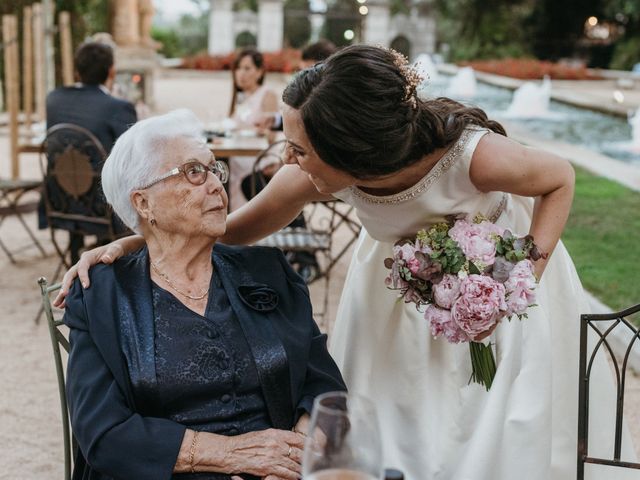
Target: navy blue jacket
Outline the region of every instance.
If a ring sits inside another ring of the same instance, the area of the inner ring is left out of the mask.
[[[110,265],[98,265],[90,270],[91,288],[84,290],[75,282],[66,301],[65,322],[70,328],[71,349],[67,369],[67,392],[72,428],[79,447],[75,460],[74,479],[103,480],[108,478],[146,480],[170,479],[186,427],[169,419],[146,417],[138,413],[149,410],[155,399],[136,396],[131,385],[155,383],[154,329],[148,252],[145,248]],[[291,268],[280,251],[261,247],[234,247],[215,245],[213,253],[214,274],[219,276],[253,355],[269,417],[274,428],[291,429],[301,414],[310,410],[314,398],[323,392],[346,389],[340,373],[326,349],[326,335],[320,333],[313,319],[307,287]]]
[[[48,94],[46,104],[47,129],[61,123],[72,123],[88,129],[99,139],[108,154],[118,137],[137,121],[137,116],[134,106],[129,102],[112,96],[104,91],[98,85],[82,85],[76,86],[62,87],[54,90]]]

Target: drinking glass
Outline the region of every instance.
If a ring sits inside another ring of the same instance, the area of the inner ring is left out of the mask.
[[[304,448],[302,467],[304,480],[377,480],[382,479],[383,472],[381,440],[376,411],[373,402],[362,396],[343,392],[330,392],[319,396],[315,399]]]

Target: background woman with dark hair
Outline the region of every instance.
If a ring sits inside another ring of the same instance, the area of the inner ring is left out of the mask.
[[[260,119],[262,114],[276,111],[278,107],[278,100],[275,92],[264,85],[265,73],[264,59],[262,54],[256,50],[249,48],[239,52],[233,64],[232,70],[233,82],[233,93],[230,108],[229,115],[235,122],[237,130],[255,130],[254,124]],[[231,157],[229,161],[230,165],[229,193],[231,210],[235,210],[246,203],[247,199],[242,190],[240,182],[251,173],[255,157]],[[263,168],[268,168],[268,165],[263,165]]]
[[[575,477],[579,314],[589,309],[573,263],[559,239],[573,202],[574,171],[568,162],[551,153],[527,148],[507,138],[501,124],[488,120],[484,112],[446,99],[421,100],[415,93],[419,78],[397,53],[376,47],[352,45],[295,77],[284,92],[284,131],[288,141],[284,166],[253,202],[229,217],[225,243],[250,243],[286,225],[309,201],[339,198],[354,206],[364,227],[351,262],[332,335],[331,350],[351,391],[374,398],[380,413],[385,465],[402,468],[408,479],[485,480],[563,480]],[[496,345],[498,370],[490,391],[469,382],[471,371],[467,346],[433,339],[422,313],[386,288],[384,259],[391,256],[394,243],[453,214],[482,215],[515,233],[533,235],[540,249],[551,255],[534,263],[540,281],[537,291],[537,306],[528,309],[528,321],[501,322],[489,338]],[[600,440],[610,440],[612,409],[599,407],[616,404],[613,391],[607,392],[607,364],[595,362],[591,380],[602,388],[591,390],[591,401],[598,414],[591,422],[590,452],[598,451]],[[102,249],[82,258],[80,277],[86,282],[86,265],[118,254],[118,249]]]

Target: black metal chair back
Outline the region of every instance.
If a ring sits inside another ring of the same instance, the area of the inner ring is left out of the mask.
[[[577,480],[585,480],[585,464],[596,464],[614,467],[636,469],[640,470],[640,464],[621,460],[625,393],[625,389],[630,357],[635,348],[640,350],[640,330],[626,318],[640,312],[640,303],[623,311],[606,314],[581,314],[580,337],[579,388],[578,433],[577,466]],[[609,355],[613,369],[615,373],[616,406],[614,442],[611,456],[607,458],[593,457],[589,455],[588,443],[589,439],[589,400],[591,371],[597,354],[602,350]],[[620,329],[626,332],[628,340],[624,354],[621,359],[616,357],[610,342],[616,329]],[[591,349],[589,345],[590,332],[595,333],[597,340]]]
[[[113,239],[131,233],[115,219],[111,210],[105,201],[100,184],[102,166],[107,156],[105,149],[97,138],[89,130],[73,124],[63,123],[54,126],[47,131],[46,137],[41,147],[41,159],[40,163],[44,180],[43,185],[43,197],[46,216],[51,232],[52,242],[64,265],[68,267],[67,254],[70,247],[62,248],[56,239],[54,230],[61,229],[83,236],[97,235],[104,239]]]
[[[64,460],[65,469],[64,480],[70,480],[72,472],[72,458],[76,445],[75,440],[72,435],[70,425],[65,385],[65,371],[63,355],[63,351],[69,354],[69,341],[62,329],[66,328],[62,321],[60,312],[54,312],[51,302],[50,296],[60,289],[61,284],[49,286],[46,278],[42,277],[38,280],[42,298],[42,306],[47,320],[53,352],[53,356],[56,372],[60,402],[63,434]]]
[[[257,156],[254,162],[250,179],[250,193],[252,198],[263,188],[265,187],[268,181],[262,170],[263,165],[268,162],[282,163],[282,158],[283,150],[286,144],[286,140],[279,140],[271,144]]]

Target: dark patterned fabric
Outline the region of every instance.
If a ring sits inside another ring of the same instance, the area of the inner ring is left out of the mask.
[[[155,355],[157,380],[157,411],[149,413],[170,419],[198,430],[230,435],[271,428],[255,365],[248,345],[219,280],[213,276],[205,318],[187,308],[169,292],[153,284],[153,302],[156,337]]]

